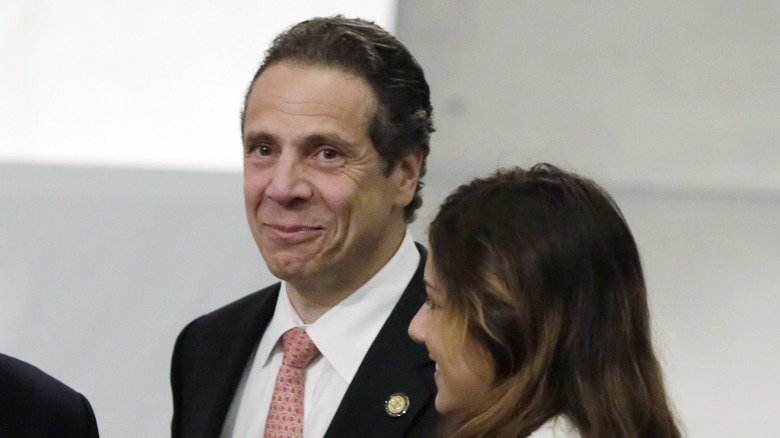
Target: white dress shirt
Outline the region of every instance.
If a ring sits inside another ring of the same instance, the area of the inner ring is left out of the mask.
[[[407,233],[395,254],[379,272],[361,287],[308,326],[303,323],[289,301],[286,283],[282,282],[279,296],[273,316],[246,368],[224,423],[221,438],[262,438],[276,378],[282,362],[283,350],[280,340],[283,333],[294,327],[305,326],[308,334],[321,353],[307,368],[304,393],[304,438],[320,438],[325,434],[347,389],[372,343],[416,271],[421,258],[410,235]]]
[[[580,435],[576,427],[565,415],[559,415],[548,420],[539,428],[532,433],[528,438],[580,438]]]

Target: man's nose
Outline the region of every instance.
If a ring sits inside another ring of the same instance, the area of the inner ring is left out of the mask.
[[[290,154],[282,155],[272,169],[271,180],[266,190],[266,196],[279,204],[286,205],[299,201],[309,199],[312,192],[311,187],[307,179],[307,174],[305,166],[302,160]]]

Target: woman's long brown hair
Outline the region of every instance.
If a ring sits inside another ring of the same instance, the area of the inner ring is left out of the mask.
[[[434,264],[447,292],[445,309],[455,330],[454,343],[470,337],[486,347],[495,366],[495,379],[488,403],[476,403],[471,409],[448,419],[441,435],[447,437],[525,437],[553,416],[565,414],[585,438],[624,437],[665,438],[681,436],[663,388],[661,369],[653,351],[645,284],[637,246],[619,208],[609,194],[591,180],[542,163],[527,171],[519,168],[502,171],[462,186],[447,198],[428,230]]]

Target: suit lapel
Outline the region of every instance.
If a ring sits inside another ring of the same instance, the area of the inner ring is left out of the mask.
[[[426,255],[425,249],[418,245],[422,258],[420,265],[396,306],[369,349],[343,399],[324,438],[363,437],[381,438],[409,436],[410,427],[425,421],[434,423],[436,415],[432,405],[436,386],[433,380],[434,366],[425,347],[412,341],[406,333],[409,323],[422,304],[425,296],[423,273]],[[409,399],[410,403],[406,414],[392,418],[385,410],[385,401],[394,393],[404,393]],[[428,436],[420,431],[426,429],[417,427],[414,436]]]

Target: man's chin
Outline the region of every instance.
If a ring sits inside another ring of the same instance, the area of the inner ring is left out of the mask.
[[[305,260],[284,260],[272,260],[266,259],[266,263],[271,273],[276,277],[280,279],[291,283],[302,282],[313,279],[316,275],[311,265],[311,259]]]

